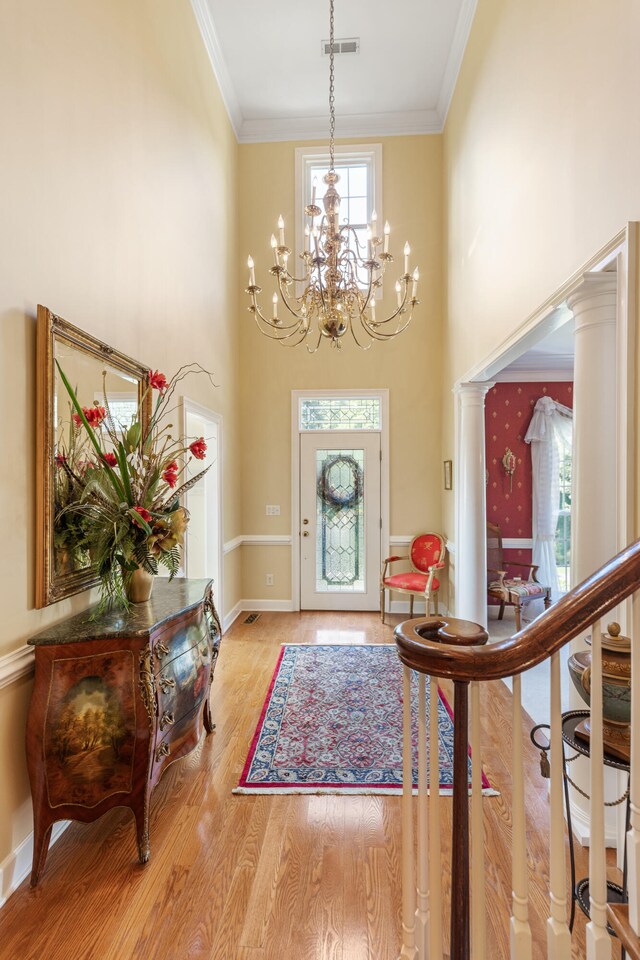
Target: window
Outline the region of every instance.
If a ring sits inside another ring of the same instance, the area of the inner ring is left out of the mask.
[[[360,430],[381,431],[381,398],[373,396],[364,397],[316,397],[302,398],[300,402],[300,412],[299,427],[300,431],[325,430]]]
[[[361,146],[338,145],[335,149],[335,168],[340,177],[337,188],[341,198],[340,212],[341,220],[346,219],[355,229],[362,253],[366,256],[366,230],[374,208],[378,217],[379,235],[384,223],[382,216],[382,147],[378,144]],[[323,178],[328,171],[329,155],[328,148],[311,151],[300,147],[296,152],[296,253],[304,248],[304,228],[308,220],[304,213],[304,208],[312,199],[314,180],[316,188],[316,202],[322,209],[322,199],[326,190]],[[362,271],[361,279],[364,286],[366,280],[366,271]]]
[[[572,452],[570,448],[562,443],[559,447],[559,510],[556,531],[555,543],[558,583],[558,587],[561,594],[565,593],[571,588],[570,577],[571,536],[571,526]]]
[[[138,411],[138,396],[137,392],[114,392],[112,391],[107,393],[107,399],[111,416],[117,429],[124,432],[129,429],[137,415]],[[104,402],[104,395],[101,391],[94,393],[94,400],[100,404]]]

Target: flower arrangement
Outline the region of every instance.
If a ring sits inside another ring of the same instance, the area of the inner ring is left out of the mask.
[[[160,371],[150,371],[146,391],[130,424],[118,423],[111,414],[106,389],[102,389],[104,402],[82,407],[61,366],[57,364],[61,379],[70,397],[73,409],[68,450],[56,450],[56,469],[62,470],[69,493],[68,500],[56,517],[56,527],[71,517],[76,531],[81,530],[76,548],[88,551],[96,566],[102,589],[99,611],[114,601],[128,608],[134,576],[140,569],[148,575],[157,575],[162,564],[173,578],[180,566],[180,552],[188,522],[188,512],[180,504],[180,497],[204,476],[209,466],[187,480],[185,474],[191,458],[202,462],[206,457],[207,442],[201,437],[190,442],[173,439],[167,417],[177,384],[191,372],[205,373],[213,383],[211,375],[198,364],[185,365],[169,380]],[[68,451],[85,450],[85,443],[92,457],[69,456]],[[149,392],[153,398],[150,415],[145,416]]]

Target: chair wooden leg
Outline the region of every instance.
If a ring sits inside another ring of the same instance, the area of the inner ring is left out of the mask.
[[[516,630],[518,633],[521,629],[521,608],[519,603],[515,605],[515,616]]]
[[[385,588],[381,586],[380,594],[380,598],[381,620],[384,625],[385,619]]]
[[[498,616],[498,620],[502,620],[504,615],[505,609],[505,603],[501,602]]]
[[[410,619],[413,619],[414,598],[413,594],[411,594],[410,597]]]
[[[545,594],[544,603],[544,609],[546,610],[550,607],[551,603],[550,589],[548,589]]]

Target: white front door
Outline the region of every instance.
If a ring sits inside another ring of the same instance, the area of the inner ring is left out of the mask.
[[[301,609],[352,610],[379,610],[379,588],[381,539],[380,434],[376,432],[358,432],[314,431],[300,434],[300,493]]]

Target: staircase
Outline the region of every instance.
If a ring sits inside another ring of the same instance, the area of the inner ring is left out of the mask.
[[[486,941],[486,917],[480,704],[480,683],[513,677],[512,826],[512,886],[509,960],[533,960],[529,910],[525,798],[522,741],[515,733],[521,726],[521,673],[549,658],[550,662],[550,824],[546,960],[572,960],[572,939],[567,920],[568,891],[566,881],[562,730],[559,650],[572,640],[590,633],[592,645],[591,691],[590,790],[591,802],[589,868],[590,918],[586,928],[586,960],[612,960],[614,954],[609,922],[628,957],[640,960],[640,539],[565,596],[555,606],[511,638],[487,645],[488,635],[477,623],[436,617],[407,621],[394,630],[398,653],[404,667],[404,786],[402,806],[402,947],[399,960],[445,960],[440,920],[443,884],[440,848],[440,798],[437,789],[428,794],[428,782],[438,783],[437,718],[434,710],[427,732],[425,697],[427,681],[436,703],[438,678],[454,682],[454,770],[450,930],[450,960],[508,960],[494,955]],[[608,905],[605,848],[601,620],[619,606],[625,605],[632,641],[632,684],[630,806],[630,826],[626,837],[628,904]],[[418,798],[414,801],[411,740],[411,671],[418,674]],[[469,726],[473,760],[470,797],[468,779]],[[417,837],[414,845],[414,802],[417,806]]]

